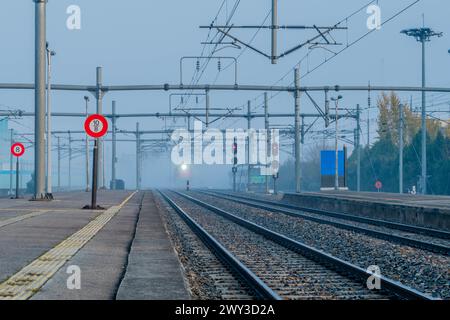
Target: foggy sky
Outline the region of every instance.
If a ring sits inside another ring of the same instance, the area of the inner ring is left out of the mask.
[[[104,85],[133,84],[179,84],[179,60],[181,56],[200,55],[202,48],[200,42],[206,39],[208,31],[199,29],[199,25],[209,25],[223,0],[170,0],[160,1],[138,0],[123,1],[99,0],[48,0],[48,41],[57,54],[54,60],[53,84],[95,84],[95,67],[104,67]],[[450,55],[446,52],[450,47],[450,2],[442,0],[424,0],[300,81],[302,85],[365,85],[370,81],[372,85],[420,86],[420,45],[412,39],[400,34],[401,29],[421,26],[424,12],[426,25],[445,33],[442,38],[435,38],[427,48],[427,82],[429,86],[450,87]],[[34,3],[30,0],[2,1],[0,12],[0,82],[29,83],[34,82]],[[359,0],[336,1],[328,0],[305,1],[285,0],[279,2],[279,25],[332,25],[368,2]],[[267,59],[247,49],[238,60],[239,84],[273,84],[291,69],[308,51],[300,50],[279,61],[278,65],[271,65]],[[104,112],[111,112],[111,100],[117,100],[118,112],[164,112],[168,110],[168,92],[129,92],[125,93],[108,93],[104,99]],[[170,169],[166,155],[147,155],[143,162],[143,187],[167,185],[170,180]],[[250,99],[257,112],[263,112],[259,92],[211,92],[211,108],[241,107]],[[243,0],[231,22],[238,24],[261,24],[270,9],[270,1]],[[123,142],[118,144],[118,178],[125,179],[128,187],[134,187],[135,144]],[[18,109],[34,111],[34,93],[30,91],[0,91],[0,109]],[[84,112],[84,93],[53,92],[53,112]],[[194,168],[196,185],[219,187],[226,185],[230,167],[210,167],[200,171]],[[366,25],[367,14],[363,11],[348,21],[349,31],[332,33],[337,39],[345,44],[348,38],[352,41],[368,31]],[[312,35],[306,31],[280,31],[279,42],[280,51],[292,47]],[[133,130],[138,120],[144,130],[164,128],[164,121],[144,119],[119,119],[118,128]],[[67,30],[66,25],[66,8],[72,4],[81,6],[82,30]],[[293,97],[283,92],[270,101],[270,112],[293,112]],[[413,1],[409,0],[379,0],[383,21]],[[55,130],[82,130],[82,119],[55,118],[53,126]],[[353,108],[359,103],[366,108],[368,94],[344,92],[343,106]],[[324,50],[316,49],[301,65],[301,74],[305,73],[324,57]],[[269,53],[270,47],[270,32],[262,29],[251,44]],[[73,161],[74,185],[81,186],[84,182],[84,163],[81,156]],[[11,125],[21,132],[33,132],[33,119],[25,119]],[[200,81],[201,84],[213,82],[217,74],[216,64],[212,63]],[[214,123],[218,127],[246,127],[246,121],[227,120]],[[231,68],[221,73],[216,83],[232,84]],[[303,94],[301,102],[302,112],[316,112],[314,107]],[[106,143],[106,180],[110,177],[110,144]],[[244,30],[233,33],[248,42],[255,31]],[[187,63],[184,71],[186,84],[194,71],[192,63]],[[429,102],[449,99],[449,95],[429,94]],[[241,51],[234,49],[224,49],[217,54],[238,56]],[[294,80],[291,73],[277,84],[288,85]],[[355,126],[351,120],[341,123],[342,128],[352,130]],[[224,24],[226,10],[222,10],[218,22]],[[261,127],[264,123],[262,119],[253,121],[256,127]],[[323,94],[312,94],[322,104]],[[371,135],[375,138],[375,123],[371,123]],[[90,111],[95,111],[95,103],[92,95]],[[413,103],[419,102],[419,94],[413,94]],[[410,101],[410,94],[401,94],[402,99]],[[34,158],[30,151],[25,157],[30,161]],[[307,138],[307,146],[318,142]],[[372,110],[369,117],[376,119],[376,111]],[[228,11],[235,1],[228,0]],[[372,93],[372,102],[376,103],[376,93]],[[293,124],[293,119],[290,123],[274,120],[280,124]],[[67,159],[62,168],[67,173]],[[321,121],[315,129],[324,127]],[[185,125],[183,121],[178,121],[177,126]]]

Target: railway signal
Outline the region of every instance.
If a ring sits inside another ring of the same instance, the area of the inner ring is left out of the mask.
[[[18,199],[19,197],[19,159],[25,152],[25,148],[23,144],[21,143],[14,143],[11,147],[11,151],[12,155],[16,157],[16,190],[15,199]]]
[[[238,162],[237,154],[238,150],[237,138],[235,137],[234,136],[233,146],[232,144],[233,156],[233,165],[236,166]]]
[[[273,142],[272,145],[272,157],[275,157],[279,155],[279,144],[277,142]]]
[[[94,114],[85,119],[84,126],[87,135],[88,135],[95,139],[94,142],[93,163],[92,194],[91,200],[91,204],[84,207],[86,209],[104,209],[97,205],[97,199],[98,177],[99,156],[98,152],[99,138],[103,137],[107,133],[108,127],[108,122],[104,116],[98,114]]]

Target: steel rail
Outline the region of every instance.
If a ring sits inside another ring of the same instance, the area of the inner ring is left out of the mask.
[[[410,232],[425,235],[442,239],[450,239],[450,232],[446,231],[411,225],[370,218],[333,211],[329,211],[300,206],[269,200],[258,199],[237,195],[216,191],[207,191],[197,190],[200,192],[216,196],[217,195],[234,198],[238,198],[255,202],[267,204],[281,207],[296,210],[303,211],[326,216],[374,225],[385,227],[402,231]]]
[[[254,232],[263,236],[293,251],[306,256],[311,259],[330,267],[346,276],[357,277],[365,283],[369,277],[373,276],[373,274],[353,264],[333,256],[323,251],[317,249],[281,234],[239,217],[233,214],[214,206],[200,200],[177,191],[172,191],[194,203],[215,213]],[[380,275],[378,277],[383,288],[405,299],[439,300],[410,287],[404,285],[399,282]]]
[[[226,200],[230,200],[267,211],[276,212],[322,224],[330,225],[339,228],[364,234],[385,240],[392,241],[402,244],[421,249],[423,249],[445,255],[450,255],[450,247],[443,245],[436,244],[428,242],[391,234],[386,232],[369,229],[353,225],[343,222],[332,221],[303,214],[297,211],[300,209],[290,210],[292,209],[284,209],[278,206],[259,204],[255,202],[240,199],[231,197]],[[212,196],[216,196],[214,193]]]
[[[282,300],[282,298],[270,288],[258,277],[240,261],[229,251],[223,246],[203,228],[196,222],[166,194],[160,190],[157,190],[167,202],[187,224],[191,229],[213,253],[217,258],[233,270],[256,294],[259,298],[273,300]]]

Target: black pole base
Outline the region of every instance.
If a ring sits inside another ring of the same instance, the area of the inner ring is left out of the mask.
[[[81,209],[88,210],[104,210],[107,209],[98,205],[94,208],[90,205],[86,205]]]
[[[48,198],[44,195],[43,195],[40,197],[33,196],[30,200],[31,201],[50,201],[52,200]]]
[[[46,193],[45,195],[45,199],[50,200],[54,200],[53,194],[51,193]]]

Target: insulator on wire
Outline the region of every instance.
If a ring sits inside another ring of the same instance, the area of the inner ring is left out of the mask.
[[[185,97],[181,96],[181,104],[184,104],[184,98]]]
[[[218,70],[220,73],[221,69],[221,61],[219,58],[218,63]]]
[[[199,102],[198,96],[196,96],[196,104],[200,103]]]
[[[196,67],[197,73],[200,69],[200,62],[198,59],[196,62]]]

